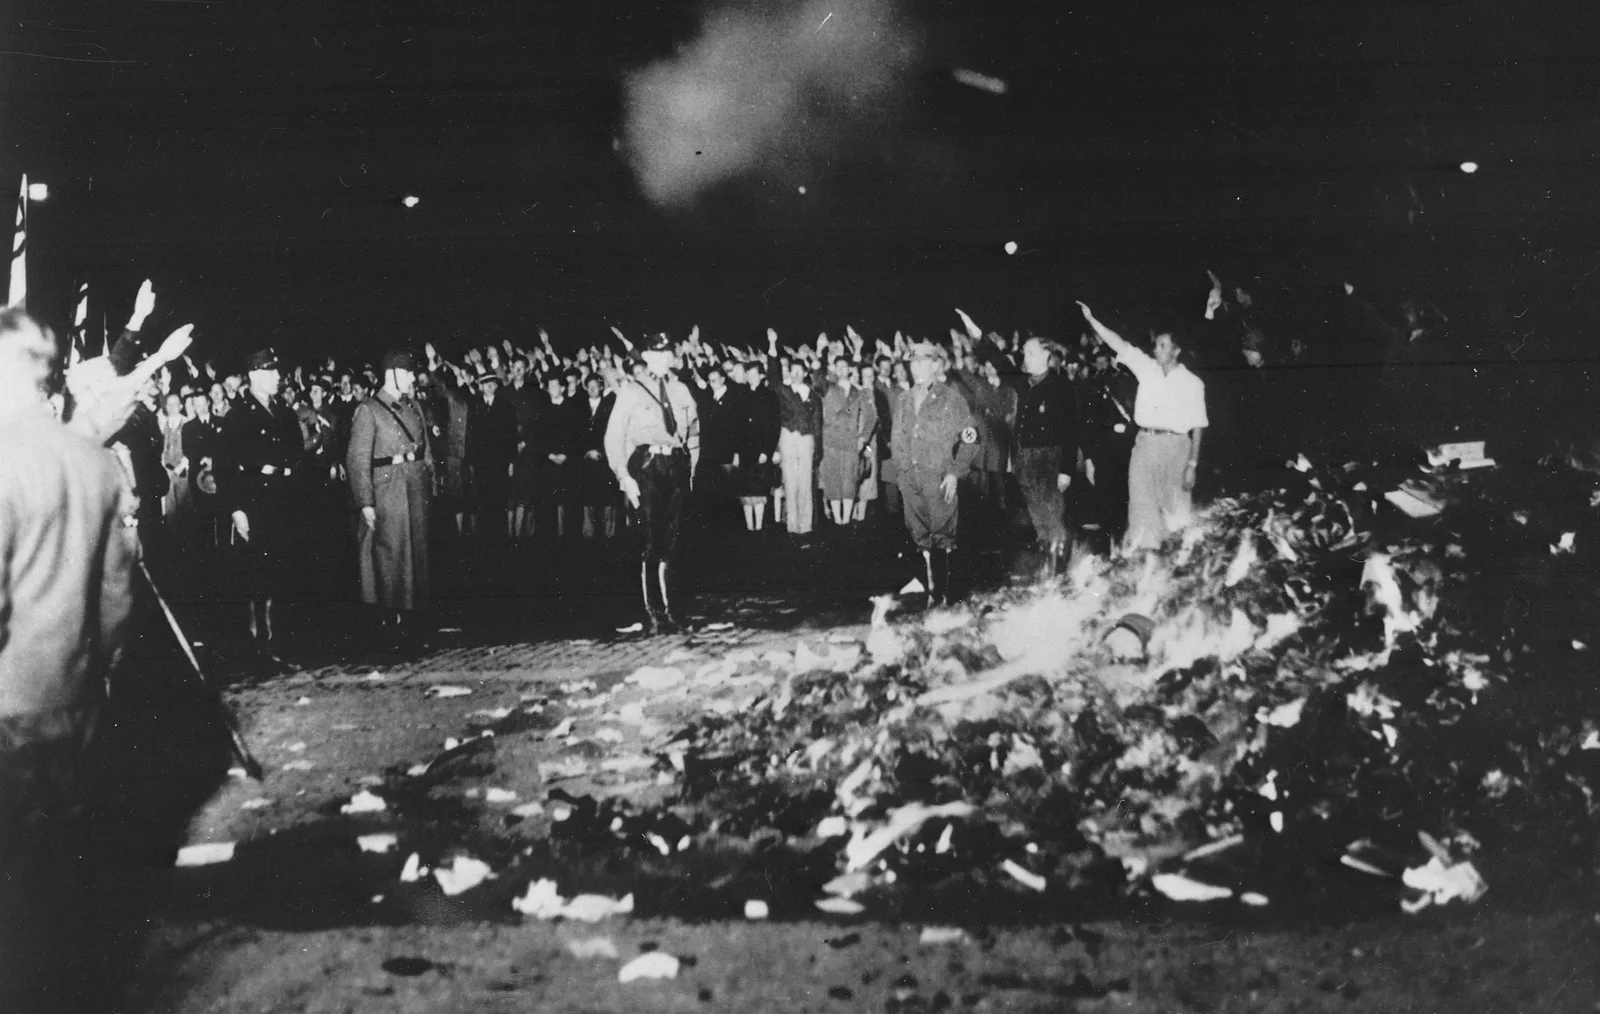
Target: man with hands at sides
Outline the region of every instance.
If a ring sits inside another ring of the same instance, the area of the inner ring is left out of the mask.
[[[950,599],[950,555],[955,551],[958,529],[957,481],[972,469],[979,449],[977,423],[964,397],[955,386],[945,381],[937,347],[924,339],[910,345],[911,388],[897,392],[892,410],[891,457],[896,462],[906,524],[911,538],[923,556],[929,605],[940,605]]]
[[[1187,524],[1192,513],[1192,492],[1195,484],[1203,435],[1208,423],[1203,382],[1179,361],[1183,349],[1178,338],[1170,329],[1154,334],[1153,355],[1143,352],[1099,321],[1085,303],[1077,302],[1097,338],[1115,352],[1118,362],[1128,367],[1139,382],[1132,419],[1139,429],[1129,464],[1129,508],[1126,544],[1128,549],[1153,548]]]
[[[670,374],[677,356],[670,340],[664,333],[651,340],[639,353],[644,370],[619,385],[604,439],[606,456],[627,504],[635,510],[644,538],[641,566],[641,585],[650,633],[670,632],[681,626],[672,611],[669,588],[670,566],[676,557],[693,474],[699,456],[699,422],[696,404],[688,387]],[[660,607],[656,608],[651,586],[659,587]]]
[[[391,631],[399,649],[420,650],[426,641],[418,624],[420,610],[427,604],[430,574],[428,537],[433,461],[424,412],[414,396],[416,377],[423,367],[409,350],[394,350],[382,357],[383,387],[355,408],[345,460],[353,500],[362,518],[358,542],[358,560],[362,602],[379,610],[381,624]]]
[[[222,467],[216,470],[219,494],[232,520],[231,543],[249,604],[249,631],[259,650],[266,652],[274,636],[272,604],[286,571],[289,533],[303,512],[297,500],[300,487],[294,474],[301,468],[304,452],[299,420],[293,410],[278,397],[281,381],[278,356],[272,348],[265,348],[251,354],[245,361],[249,386],[224,419]]]

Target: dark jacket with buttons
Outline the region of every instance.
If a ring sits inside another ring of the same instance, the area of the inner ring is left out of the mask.
[[[243,511],[251,522],[256,522],[251,512],[265,502],[283,498],[298,480],[304,457],[303,435],[294,410],[275,397],[266,407],[252,394],[246,392],[232,407],[223,420],[220,458],[214,471],[224,512]]]
[[[1015,426],[1016,447],[1021,448],[1058,448],[1063,452],[1064,460],[1075,461],[1080,442],[1077,404],[1071,385],[1065,376],[1052,371],[1036,382],[1030,380],[1021,392]]]

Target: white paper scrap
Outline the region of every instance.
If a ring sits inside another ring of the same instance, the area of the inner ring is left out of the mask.
[[[195,867],[216,864],[230,861],[234,857],[235,842],[222,842],[186,846],[179,849],[175,865],[179,867]]]
[[[919,944],[927,946],[933,946],[966,943],[970,940],[966,931],[958,927],[929,926],[923,928],[919,937]]]
[[[1203,902],[1228,898],[1234,894],[1231,889],[1207,884],[1193,880],[1181,874],[1158,874],[1152,877],[1152,885],[1158,891],[1172,900],[1184,902]]]
[[[452,896],[460,894],[476,886],[491,875],[492,871],[488,864],[469,856],[455,856],[450,869],[438,868],[433,871],[436,880],[446,895]]]
[[[817,909],[826,913],[838,915],[856,915],[865,911],[865,906],[848,898],[833,897],[816,900],[813,904]]]
[[[387,808],[386,801],[381,797],[366,790],[362,790],[351,797],[350,802],[341,806],[339,811],[343,814],[352,814],[378,812],[384,812]]]
[[[619,982],[626,983],[642,979],[669,979],[677,976],[680,965],[678,959],[662,951],[653,951],[642,955],[623,965],[618,974]]]
[[[607,937],[594,937],[585,939],[569,941],[567,945],[568,952],[577,959],[610,959],[614,960],[619,957],[619,953],[613,941]]]
[[[1481,898],[1488,888],[1486,883],[1470,862],[1448,865],[1436,855],[1425,866],[1405,870],[1401,880],[1409,887],[1423,892],[1429,903],[1439,905],[1458,899],[1471,903]]]
[[[1012,860],[1008,859],[1001,864],[1001,868],[1015,880],[1034,891],[1045,891],[1048,882],[1044,877],[1029,871]]]
[[[414,883],[427,873],[427,868],[421,865],[419,853],[412,853],[408,858],[399,876],[400,881],[406,883]]]

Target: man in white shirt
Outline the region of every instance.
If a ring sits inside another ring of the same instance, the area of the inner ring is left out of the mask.
[[[1117,361],[1128,367],[1139,381],[1133,420],[1139,429],[1129,464],[1129,513],[1126,546],[1130,549],[1157,547],[1168,535],[1185,527],[1192,513],[1192,499],[1204,431],[1208,425],[1203,382],[1178,361],[1183,349],[1170,331],[1156,334],[1152,354],[1146,354],[1097,320],[1081,300],[1078,305],[1099,339],[1117,353]]]
[[[650,341],[639,353],[644,369],[641,376],[621,384],[609,418],[604,443],[606,456],[628,505],[635,510],[644,538],[641,566],[641,586],[650,634],[673,633],[682,627],[673,611],[669,591],[671,564],[676,560],[683,518],[687,509],[693,472],[698,463],[700,430],[697,406],[688,388],[671,374],[677,357],[670,339],[663,333]],[[661,605],[659,611],[654,603],[652,587],[659,587]]]

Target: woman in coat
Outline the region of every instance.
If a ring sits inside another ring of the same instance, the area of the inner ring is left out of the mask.
[[[855,369],[847,359],[841,357],[833,360],[830,366],[831,381],[822,400],[822,449],[819,482],[831,518],[837,525],[844,526],[853,523],[856,497],[867,470],[864,460],[878,423],[876,405],[870,393],[862,390],[855,382]]]

